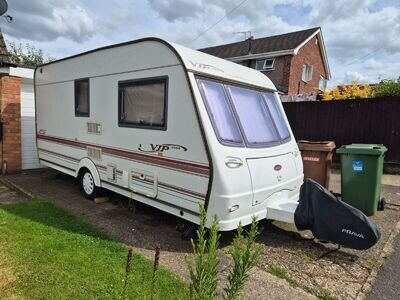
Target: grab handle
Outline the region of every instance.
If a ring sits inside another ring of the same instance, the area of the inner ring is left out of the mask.
[[[239,158],[231,157],[227,157],[225,161],[226,166],[230,168],[237,168],[242,166],[243,165],[243,161]]]

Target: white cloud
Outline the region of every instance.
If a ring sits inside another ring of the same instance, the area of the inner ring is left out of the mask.
[[[205,47],[242,40],[244,36],[236,33],[242,31],[251,31],[256,38],[314,27],[321,25],[332,73],[330,85],[358,78],[364,81],[377,81],[379,77],[398,77],[400,72],[400,8],[396,0],[339,0],[335,1],[317,0],[248,0],[224,18],[224,20],[190,44],[192,40],[223,17],[244,0],[113,0],[112,5],[104,1],[92,0],[14,0],[9,2],[9,13],[15,17],[12,24],[0,23],[7,38],[30,42],[42,49],[51,56],[60,57],[108,44],[149,36],[156,36],[194,48]]]
[[[382,70],[385,66],[382,62],[375,60],[377,59],[371,58],[369,59],[367,59],[364,63],[364,68],[368,70]]]
[[[202,0],[194,0],[190,1],[182,0],[148,0],[153,9],[158,12],[161,17],[165,18],[169,22],[177,20],[184,20],[189,19],[193,17],[198,13],[204,11],[204,4]]]
[[[13,23],[4,23],[3,31],[14,38],[20,38],[33,41],[52,41],[60,37],[67,38],[77,42],[82,42],[91,37],[94,33],[94,28],[93,21],[84,8],[72,1],[52,0],[14,0],[9,5],[9,9],[8,13],[13,16]]]
[[[370,83],[371,81],[369,77],[362,74],[356,71],[347,71],[343,80],[344,83],[350,83],[354,81],[356,81],[360,83]]]

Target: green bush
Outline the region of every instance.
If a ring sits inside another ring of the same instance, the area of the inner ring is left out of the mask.
[[[194,257],[193,261],[186,258],[186,262],[188,266],[192,283],[191,298],[195,300],[203,300],[214,299],[216,295],[216,291],[218,280],[218,271],[217,269],[219,261],[218,256],[218,241],[219,237],[218,232],[218,221],[216,215],[209,231],[209,239],[206,238],[206,212],[203,206],[199,204],[200,212],[200,224],[197,230],[197,240],[191,240]]]
[[[262,245],[256,245],[255,241],[259,233],[255,216],[253,218],[251,227],[246,237],[243,234],[243,229],[240,223],[238,227],[237,233],[229,250],[229,252],[233,259],[234,265],[228,276],[228,286],[224,289],[226,294],[226,299],[231,300],[240,299],[240,293],[249,277],[251,268],[257,264],[261,256],[262,249]]]
[[[380,82],[375,88],[375,96],[378,97],[396,96],[400,96],[400,76],[399,78],[391,80],[387,79]]]

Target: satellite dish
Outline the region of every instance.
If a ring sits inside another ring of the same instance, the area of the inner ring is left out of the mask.
[[[8,5],[6,1],[7,0],[0,0],[0,16],[4,15],[7,11],[8,9]]]

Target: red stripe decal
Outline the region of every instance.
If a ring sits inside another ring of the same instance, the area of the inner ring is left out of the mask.
[[[179,170],[193,173],[205,176],[209,176],[209,166],[192,162],[180,160],[164,157],[140,153],[130,150],[125,149],[113,148],[101,145],[89,143],[81,141],[61,138],[52,136],[45,135],[38,133],[36,138],[43,140],[72,146],[81,148],[85,148],[88,146],[101,148],[103,153],[111,155],[125,158],[141,162],[144,162],[156,165],[162,167],[166,167],[173,168]]]
[[[202,199],[203,200],[205,199],[206,195],[195,191],[189,190],[179,187],[175,186],[162,182],[159,181],[158,183],[160,187],[161,187],[180,193],[188,194],[190,196]],[[73,157],[72,157],[55,152],[47,150],[40,148],[37,149],[41,152],[47,153],[51,155],[58,156],[75,162],[79,162],[79,160]],[[107,170],[107,167],[102,165],[96,164],[96,167],[104,171]],[[121,176],[123,172],[121,171],[123,170],[116,170],[117,174]],[[147,180],[143,180],[147,182],[144,183],[150,183],[152,184],[153,182]],[[141,180],[137,180],[141,182],[143,181]]]

